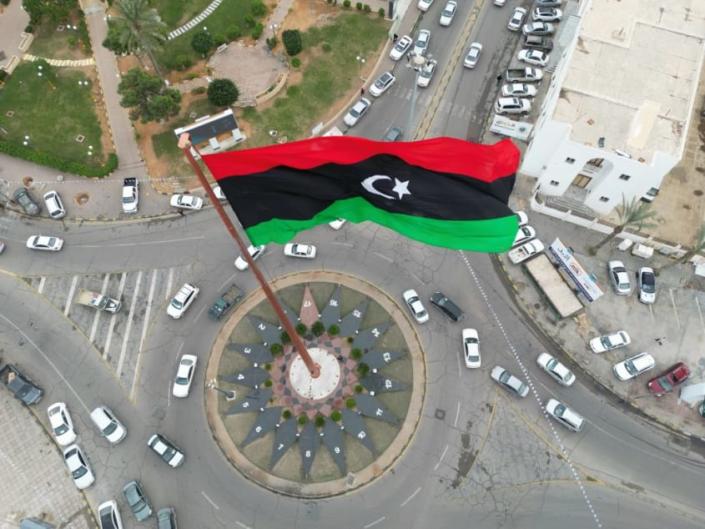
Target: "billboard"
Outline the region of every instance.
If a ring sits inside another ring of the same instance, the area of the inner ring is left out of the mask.
[[[590,302],[597,300],[603,295],[603,291],[598,286],[593,276],[585,271],[574,256],[572,251],[561,242],[557,237],[549,247],[550,254],[558,265],[569,276],[580,293]]]

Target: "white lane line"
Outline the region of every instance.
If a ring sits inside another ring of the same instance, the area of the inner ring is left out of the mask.
[[[79,277],[78,275],[74,275],[72,280],[64,311],[64,316],[68,316],[71,306],[72,301],[78,281]]]
[[[680,322],[674,296],[673,291],[673,289],[669,288],[669,293],[671,300],[677,325],[680,330],[681,327]]]
[[[425,282],[417,275],[413,272],[409,271],[410,275],[413,276],[416,281],[420,284],[425,284]]]
[[[237,274],[235,273],[234,273],[218,287],[219,292],[220,291],[222,290],[234,280]]]
[[[196,236],[192,237],[183,238],[167,240],[145,242],[123,243],[104,245],[71,245],[72,248],[102,248],[123,247],[127,247],[149,245],[151,246],[159,244],[171,244],[181,242],[186,242],[196,240],[201,240],[205,238],[205,236]]]
[[[139,270],[135,286],[132,296],[132,300],[128,316],[127,324],[124,333],[123,340],[117,368],[117,375],[119,379],[121,375],[127,348],[127,345],[133,322],[133,318],[141,283],[143,272]]]
[[[217,510],[219,510],[219,508],[217,504],[203,491],[201,491],[201,495]]]
[[[169,300],[173,283],[174,275],[174,269],[170,267],[167,279],[167,284],[166,291],[165,300]]]
[[[349,247],[353,247],[354,245],[355,244],[344,242],[333,241],[329,244],[339,245]]]
[[[236,520],[236,524],[240,527],[244,529],[251,529],[251,527],[241,522]]]
[[[702,309],[698,298],[696,294],[695,299],[696,305],[699,317],[701,324],[701,325],[705,330],[705,321],[703,317]]]
[[[84,409],[87,414],[91,412],[86,403],[81,398],[77,392],[65,378],[47,354],[28,336],[12,321],[0,313],[0,317],[4,320],[11,326],[29,343],[35,348],[52,368],[73,394]]]
[[[380,523],[386,519],[386,516],[383,516],[368,524],[364,525],[364,529],[368,529]]]
[[[93,344],[97,330],[98,324],[102,310],[95,310],[94,317],[89,337],[89,341]],[[101,295],[106,295],[107,287],[110,276],[110,274],[106,274],[103,283],[101,291]]]
[[[178,348],[177,350],[176,357],[178,358],[182,350],[185,343],[186,342],[182,342]]]
[[[403,507],[411,501],[422,489],[422,487],[420,486],[403,502],[402,502],[400,506]]]
[[[46,277],[44,276],[43,275],[40,279],[40,281],[38,287],[38,291],[41,295],[43,292],[43,291],[46,281]]]
[[[108,332],[104,348],[103,357],[105,360],[108,357],[114,328],[117,317],[117,313],[112,314],[109,325]],[[123,272],[121,278],[119,285],[118,292],[118,299],[121,299],[124,289],[126,283],[127,273]]]
[[[148,328],[155,290],[158,270],[154,269],[152,273],[152,277],[149,289],[147,303],[139,345],[133,378],[130,391],[130,400],[133,400],[136,390],[136,386],[141,364],[141,357]]]
[[[168,385],[167,400],[167,407],[171,406],[170,405],[170,400],[172,391],[171,390],[171,381],[168,381]]]
[[[460,358],[460,355],[457,354],[457,352],[453,354],[456,356],[458,368],[458,374],[459,378],[462,378],[462,366]]]
[[[195,321],[199,321],[198,320],[203,313],[208,307],[209,306],[205,305],[199,311],[196,315],[195,320]]]
[[[373,252],[374,254],[375,255],[386,261],[390,262],[388,263],[392,263],[394,262],[393,259],[386,256],[377,252]]]
[[[456,427],[459,419],[459,417],[461,405],[460,401],[458,401],[457,406],[456,414],[453,426]]]
[[[444,458],[448,450],[449,446],[450,445],[446,445],[437,463],[434,467],[434,471],[437,470]]]

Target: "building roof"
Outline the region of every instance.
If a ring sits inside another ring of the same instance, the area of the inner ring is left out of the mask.
[[[205,116],[196,120],[194,123],[174,130],[176,137],[185,132],[191,133],[191,143],[195,145],[205,142],[212,138],[224,133],[239,129],[231,108],[220,113],[210,116]]]
[[[604,138],[604,148],[623,151],[640,161],[650,162],[657,151],[680,157],[686,137],[689,113],[693,105],[703,58],[705,31],[705,2],[698,0],[593,0],[583,18],[578,38],[553,115],[553,120],[570,124],[572,128],[571,139],[598,148],[600,138]]]

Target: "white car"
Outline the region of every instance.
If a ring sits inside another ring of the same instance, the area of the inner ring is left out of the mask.
[[[312,259],[316,257],[317,250],[315,246],[310,244],[294,243],[287,243],[284,248],[284,255],[288,256],[308,259]]]
[[[436,70],[437,64],[437,60],[428,60],[424,65],[418,75],[417,82],[417,86],[424,88],[428,87],[431,81]]]
[[[476,329],[468,328],[462,330],[463,352],[464,361],[467,368],[477,368],[481,367],[481,357],[479,347],[479,337]]]
[[[196,298],[201,289],[188,283],[185,283],[172,299],[167,309],[167,314],[174,319],[180,319]]]
[[[445,27],[449,26],[452,22],[454,18],[455,14],[457,10],[457,3],[453,0],[449,0],[444,7],[441,14],[439,21],[440,25]]]
[[[422,11],[423,12],[427,12],[430,7],[433,3],[434,0],[419,0],[417,5],[418,9]]]
[[[415,318],[418,323],[424,323],[428,321],[429,317],[428,313],[420,299],[417,293],[414,289],[410,289],[403,292],[402,296],[413,317]]]
[[[350,109],[343,119],[344,123],[349,127],[355,126],[359,121],[366,113],[370,107],[371,103],[368,99],[363,97]]]
[[[527,99],[515,97],[499,97],[495,104],[495,108],[494,109],[497,114],[523,114],[531,111],[531,102]]]
[[[394,83],[396,81],[396,77],[390,72],[386,71],[379,76],[376,80],[369,88],[369,92],[373,97],[378,97],[385,93]]]
[[[180,466],[184,461],[185,457],[182,451],[176,447],[173,443],[163,436],[159,434],[153,434],[148,441],[148,446],[168,464],[173,468]]]
[[[248,252],[250,255],[253,261],[258,259],[264,252],[266,248],[266,245],[254,246],[250,245],[248,248]],[[238,256],[234,263],[235,267],[239,270],[242,271],[246,270],[249,266],[246,260],[242,256]]]
[[[612,286],[616,294],[621,295],[629,295],[631,292],[631,287],[629,275],[623,263],[618,260],[608,261],[608,272]]]
[[[503,85],[501,90],[502,96],[509,97],[534,97],[537,93],[537,89],[535,86],[525,83],[512,83]]]
[[[544,251],[544,245],[539,239],[535,239],[509,251],[508,256],[510,260],[513,264],[518,264]]]
[[[341,229],[346,222],[346,221],[347,220],[339,218],[335,220],[328,223],[328,224],[332,229],[337,231]]]
[[[547,64],[550,58],[550,55],[540,50],[536,49],[523,49],[518,52],[517,57],[519,61],[525,62],[532,65],[543,67]]]
[[[505,5],[506,1],[507,0],[494,0],[493,3],[493,5],[500,7],[502,7]]]
[[[390,52],[390,58],[395,61],[399,60],[406,54],[413,42],[412,37],[405,35],[399,38]]]
[[[81,450],[77,444],[73,444],[66,448],[63,453],[66,464],[78,489],[83,490],[94,484],[95,478],[88,462]]]
[[[57,402],[48,407],[47,412],[51,428],[56,441],[61,446],[65,446],[74,442],[77,436],[69,413],[66,404],[62,402]]]
[[[29,249],[45,251],[59,251],[62,249],[64,241],[60,238],[52,236],[35,235],[29,237],[26,242],[26,247]]]
[[[60,196],[57,192],[53,190],[45,193],[43,197],[50,217],[57,220],[62,218],[67,214]]]
[[[522,7],[515,7],[507,26],[510,31],[519,31],[524,20],[527,14],[527,10]]]
[[[175,194],[171,196],[170,205],[175,208],[191,210],[199,210],[203,207],[203,202],[202,198],[189,194]]]
[[[537,21],[526,24],[522,27],[522,33],[525,35],[551,35],[554,33],[555,29],[554,25],[550,23],[546,22]]]
[[[123,182],[122,193],[122,209],[124,213],[132,214],[138,212],[139,198],[139,183],[137,179],[133,177],[125,178]]]
[[[623,361],[618,363],[613,366],[613,372],[618,379],[624,381],[629,380],[645,372],[654,368],[655,362],[653,356],[646,352],[642,352]]]
[[[221,187],[220,185],[214,185],[212,189],[217,199],[221,201],[226,201],[227,199],[224,192]]]
[[[521,397],[526,397],[529,391],[529,387],[519,379],[500,366],[495,366],[491,372],[491,378],[503,387]]]
[[[534,8],[532,12],[532,18],[534,21],[555,22],[560,21],[562,17],[562,10],[554,7],[543,7],[539,6]]]
[[[565,366],[548,353],[542,353],[537,358],[537,364],[561,385],[566,386],[571,386],[575,381],[575,375]]]
[[[627,346],[631,343],[631,339],[629,335],[626,331],[619,331],[613,334],[596,337],[590,340],[589,345],[593,352],[597,354]]]
[[[536,232],[534,228],[528,225],[520,227],[518,231],[512,246],[514,247],[522,244],[536,237]]]
[[[545,403],[545,408],[548,414],[561,424],[574,432],[579,432],[583,429],[584,419],[580,415],[555,399],[550,399]]]
[[[477,65],[479,58],[483,48],[482,44],[478,42],[473,42],[470,47],[464,59],[463,63],[464,67],[472,69]]]
[[[639,292],[639,301],[646,304],[654,304],[656,297],[656,292],[655,275],[653,269],[649,267],[642,267],[638,270],[637,277],[637,284]]]
[[[92,421],[101,433],[111,444],[115,445],[121,442],[127,436],[127,429],[119,420],[109,408],[105,406],[99,406],[94,409],[90,415]]]
[[[116,500],[109,500],[98,505],[98,517],[101,529],[123,529],[123,526],[120,513],[117,504]]]
[[[182,398],[188,397],[197,364],[197,358],[195,355],[185,354],[180,359],[172,391],[173,397]]]
[[[413,47],[412,54],[421,56],[426,55],[430,41],[431,35],[431,31],[424,29],[419,31],[418,35]]]
[[[527,214],[523,211],[516,211],[515,214],[516,215],[518,219],[518,223],[519,227],[522,227],[528,224],[528,218]]]

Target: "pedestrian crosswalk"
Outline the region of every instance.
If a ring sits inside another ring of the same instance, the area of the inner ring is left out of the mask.
[[[186,23],[175,30],[170,32],[167,36],[167,40],[172,40],[177,37],[180,36],[189,31],[204,20],[213,13],[222,2],[224,0],[214,0],[198,15]]]

